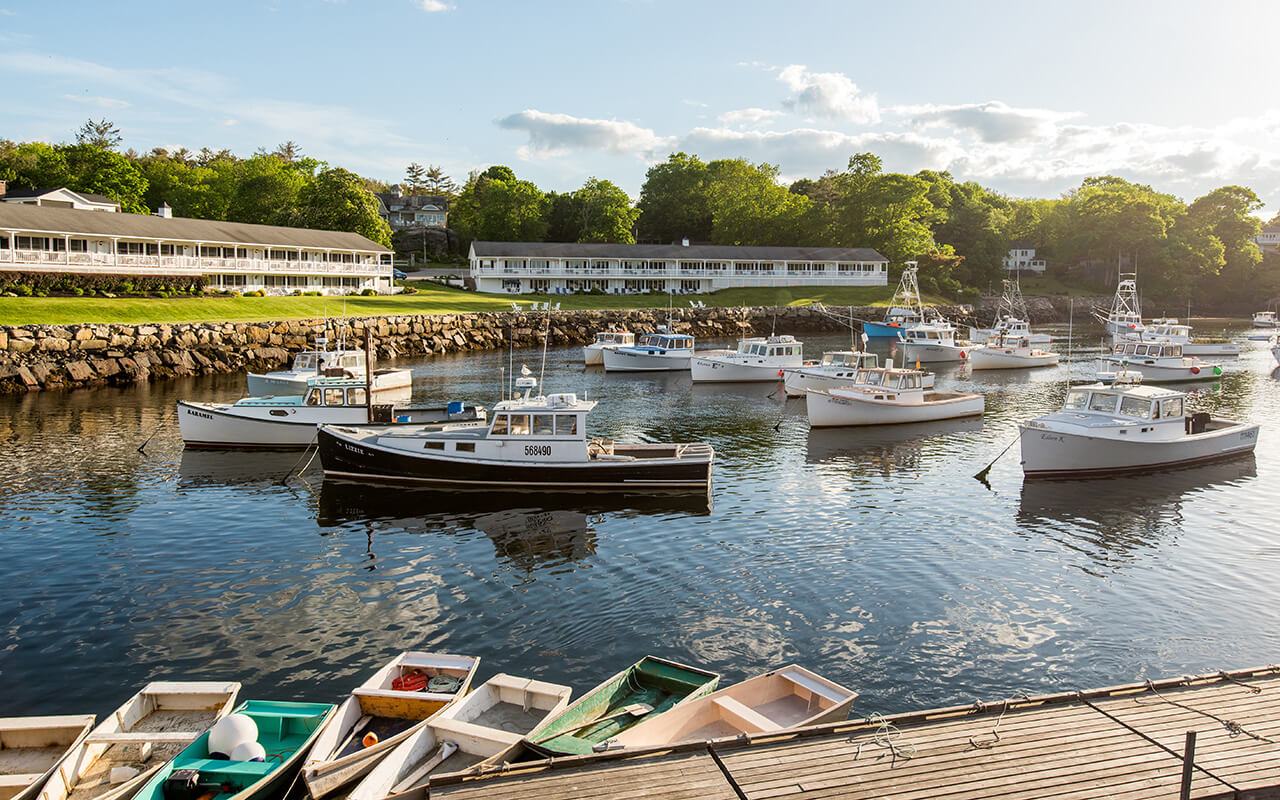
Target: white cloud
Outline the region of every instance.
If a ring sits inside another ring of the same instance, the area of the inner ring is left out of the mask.
[[[521,159],[539,159],[586,151],[604,152],[616,155],[630,155],[646,157],[669,145],[670,139],[656,135],[653,131],[625,121],[582,118],[527,109],[496,121],[499,127],[509,130],[523,131],[529,138],[528,144],[519,148],[518,154]]]
[[[63,94],[62,98],[78,103],[94,105],[104,108],[119,109],[126,108],[131,105],[129,102],[113,98],[98,96]]]
[[[889,170],[913,172],[923,169],[942,169],[957,153],[948,143],[909,133],[867,133],[852,135],[836,131],[805,128],[782,131],[743,131],[726,128],[696,128],[678,140],[679,149],[700,155],[704,160],[742,157],[754,162],[777,164],[784,175],[799,177],[820,175],[829,169],[841,170],[846,167],[849,157],[859,152],[872,151],[883,157]]]
[[[782,112],[753,108],[734,110],[722,113],[716,118],[721,122],[731,125],[737,124],[758,125],[764,122],[770,121],[782,116]]]
[[[997,100],[979,104],[905,106],[889,109],[894,113],[910,116],[909,124],[918,128],[949,127],[974,134],[983,142],[992,143],[1016,142],[1028,139],[1044,139],[1052,137],[1059,122],[1080,115],[1069,112],[1057,112],[1039,109],[1013,108]]]
[[[794,94],[782,102],[783,106],[796,112],[821,118],[866,123],[879,122],[880,116],[877,99],[874,95],[863,95],[859,88],[843,73],[819,73],[809,72],[804,65],[790,65],[780,71],[778,77]]]
[[[17,16],[16,12],[10,9],[4,8],[0,8],[0,15],[12,17]]]
[[[448,11],[454,8],[453,4],[446,3],[441,0],[417,0],[418,7],[427,12],[431,13]]]

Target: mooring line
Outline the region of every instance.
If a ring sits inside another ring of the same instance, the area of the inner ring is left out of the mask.
[[[1221,724],[1231,737],[1243,734],[1258,741],[1273,744],[1280,744],[1280,742],[1250,731],[1240,724],[1232,720],[1225,719],[1217,715],[1165,697],[1156,690],[1152,682],[1148,679],[1146,683],[1149,690],[1161,701],[1206,717]],[[1144,702],[1138,697],[1134,697],[1134,702],[1139,705],[1150,706],[1156,704],[1149,702]],[[1242,684],[1253,693],[1260,693],[1260,688]]]

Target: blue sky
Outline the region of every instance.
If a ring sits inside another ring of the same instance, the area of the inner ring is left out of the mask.
[[[1266,202],[1266,217],[1280,210],[1280,114],[1273,91],[1280,2],[1092,1],[1069,2],[716,2],[645,0],[545,3],[486,0],[277,0],[273,2],[164,3],[0,0],[0,138],[65,142],[88,117],[114,120],[128,148],[227,148],[242,156],[293,139],[306,154],[378,179],[397,181],[410,161],[439,165],[461,184],[470,170],[503,163],[546,190],[571,191],[592,176],[609,179],[636,197],[648,167],[678,149],[709,159],[739,156],[778,165],[787,180],[843,168],[852,153],[873,150],[892,172],[940,168],[1015,196],[1055,197],[1089,175],[1111,172],[1190,199],[1225,183],[1249,185]]]

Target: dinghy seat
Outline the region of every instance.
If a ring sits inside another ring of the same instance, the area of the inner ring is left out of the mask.
[[[724,717],[732,721],[735,726],[749,732],[756,732],[760,733],[781,730],[782,726],[773,721],[737,700],[726,696],[712,700]]]

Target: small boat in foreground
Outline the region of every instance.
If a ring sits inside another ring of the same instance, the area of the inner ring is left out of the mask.
[[[597,332],[594,342],[583,347],[584,361],[587,366],[603,365],[604,361],[603,351],[634,345],[635,341],[634,333],[624,330],[615,330],[611,329],[607,331]]]
[[[331,721],[317,739],[302,767],[302,779],[310,796],[317,800],[363,776],[375,767],[379,760],[394,750],[431,717],[467,694],[479,663],[479,657],[435,653],[405,652],[398,655],[364,682],[340,705]]]
[[[701,741],[747,734],[767,733],[846,719],[857,693],[797,665],[790,665],[716,691],[686,703],[657,717],[646,717],[635,725],[596,747],[600,750],[639,748],[690,741]]]
[[[1097,362],[1097,370],[1101,373],[1114,373],[1123,372],[1127,369],[1137,369],[1141,374],[1142,380],[1148,382],[1180,382],[1217,379],[1224,373],[1220,364],[1205,362],[1197,358],[1184,356],[1181,345],[1168,343],[1125,341],[1114,345],[1110,353],[1102,353]]]
[[[0,718],[0,800],[31,800],[35,798],[67,756],[76,750],[90,732],[95,719],[94,715],[64,715]]]
[[[234,682],[191,682],[157,681],[147,685],[90,732],[59,765],[57,777],[47,782],[39,800],[127,800],[160,768],[232,710],[241,686]]]
[[[968,358],[972,370],[995,369],[1012,369],[1054,366],[1059,363],[1059,355],[1055,352],[1043,350],[1032,346],[1025,340],[1012,340],[1002,336],[983,345],[976,346],[969,351]]]
[[[818,427],[893,424],[948,419],[983,414],[986,399],[980,394],[952,391],[925,391],[923,387],[924,372],[912,369],[895,369],[891,365],[881,368],[858,370],[851,385],[827,390],[806,390],[806,407],[810,426]]]
[[[284,790],[296,774],[304,757],[335,712],[332,704],[250,700],[243,702],[153,775],[135,796],[133,800],[175,800],[180,797],[192,800],[264,800]]]
[[[323,426],[318,430],[319,454],[326,476],[389,482],[426,483],[464,487],[486,486],[513,489],[603,489],[703,491],[709,490],[715,451],[706,443],[627,443],[587,438],[587,415],[597,404],[570,393],[529,396],[538,381],[530,376],[517,379],[516,386],[525,390],[524,396],[496,403],[489,427],[447,425],[440,428]]]
[[[598,745],[636,724],[641,719],[661,714],[713,691],[719,679],[718,674],[652,656],[647,657],[613,676],[590,691],[559,714],[531,731],[522,742],[526,748],[543,756],[589,754]]]
[[[695,382],[732,382],[777,381],[784,369],[799,367],[803,362],[802,344],[791,335],[745,338],[740,340],[736,350],[707,351],[694,354],[690,360],[691,379]]]
[[[347,800],[382,800],[388,796],[400,800],[423,800],[431,774],[462,771],[483,763],[499,763],[520,744],[524,735],[566,708],[572,691],[570,687],[510,675],[503,673],[490,679],[468,695],[433,717],[388,755],[347,795]]]
[[[1033,419],[1021,426],[1020,443],[1025,477],[1068,477],[1112,474],[1200,463],[1252,453],[1257,443],[1258,424],[1211,418],[1208,413],[1186,413],[1186,394],[1169,389],[1141,385],[1141,377],[1132,373],[1115,376],[1112,384],[1099,383],[1069,388],[1062,410]]]
[[[328,351],[324,349],[326,342],[325,338],[317,338],[317,349],[302,351],[295,356],[291,369],[259,374],[247,373],[248,395],[256,397],[279,395],[298,395],[306,392],[309,379],[319,377],[332,377],[356,379],[361,383],[365,383],[368,367],[367,354],[362,350],[346,350]],[[410,387],[411,375],[407,369],[379,369],[369,376],[369,382],[374,392]]]
[[[317,426],[325,424],[354,425],[374,424],[457,425],[469,422],[483,427],[487,412],[481,407],[452,401],[443,408],[434,408],[371,402],[365,379],[322,377],[310,379],[304,394],[245,398],[232,403],[177,401],[177,412],[180,432],[186,447],[229,448],[305,448],[315,442]]]

